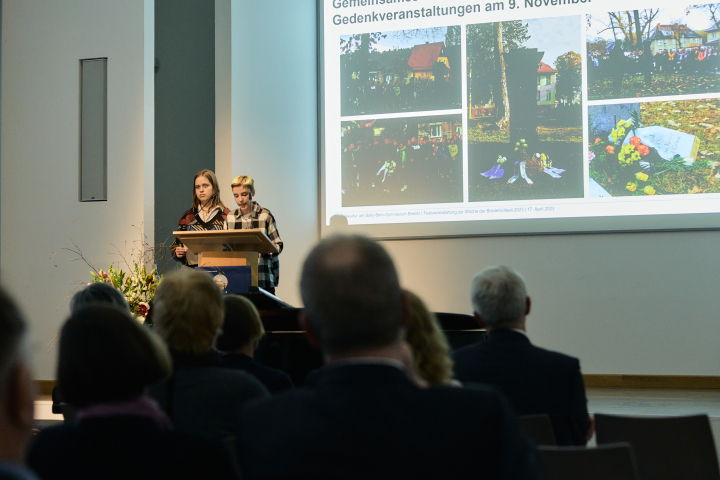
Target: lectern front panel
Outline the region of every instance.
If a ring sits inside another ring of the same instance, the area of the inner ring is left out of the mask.
[[[252,267],[251,286],[258,286],[258,253],[250,251],[246,252],[224,251],[203,251],[198,256],[198,266],[203,267],[247,266]]]

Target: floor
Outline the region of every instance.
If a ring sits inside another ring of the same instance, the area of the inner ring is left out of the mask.
[[[643,389],[597,388],[588,388],[587,393],[590,413],[596,412],[627,415],[645,415],[660,416],[673,415],[677,416],[704,413],[720,419],[720,390]]]

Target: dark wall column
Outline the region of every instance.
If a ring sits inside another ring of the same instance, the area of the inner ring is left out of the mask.
[[[155,244],[164,242],[169,246],[173,240],[171,234],[183,212],[192,206],[192,182],[194,174],[203,169],[214,170],[215,164],[215,2],[211,0],[155,0],[155,47],[156,63],[155,86]],[[175,268],[174,262],[170,260],[167,269]]]

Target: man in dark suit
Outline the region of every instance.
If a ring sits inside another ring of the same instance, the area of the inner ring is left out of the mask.
[[[316,246],[305,261],[301,278],[301,292],[305,308],[301,323],[309,340],[323,350],[327,365],[317,373],[311,389],[305,388],[281,394],[262,402],[251,402],[244,410],[238,432],[240,462],[246,478],[354,478],[422,478],[537,479],[535,451],[520,430],[504,398],[493,390],[486,388],[475,391],[449,387],[419,388],[407,373],[413,356],[404,338],[407,319],[407,306],[394,265],[386,251],[374,241],[359,236],[334,236]]]
[[[453,355],[456,378],[462,382],[476,382],[495,386],[505,393],[517,415],[524,415],[544,413],[550,415],[558,445],[585,445],[593,433],[593,423],[588,414],[585,390],[578,359],[559,353],[543,349],[532,345],[526,333],[526,318],[530,311],[531,301],[527,295],[525,281],[514,269],[504,266],[494,266],[485,269],[476,275],[472,282],[471,292],[475,318],[480,326],[487,329],[489,340],[459,349]]]

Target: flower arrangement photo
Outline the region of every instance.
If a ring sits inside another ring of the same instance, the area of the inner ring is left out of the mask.
[[[702,99],[588,107],[588,116],[591,139],[588,146],[588,168],[591,185],[591,196],[644,196],[682,194],[720,193],[720,173],[716,172],[716,166],[720,165],[720,139],[716,133],[720,122],[720,101]],[[619,120],[615,120],[620,112],[626,112]]]

